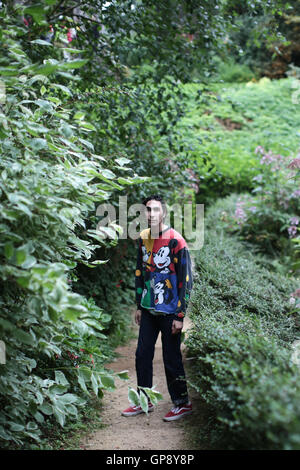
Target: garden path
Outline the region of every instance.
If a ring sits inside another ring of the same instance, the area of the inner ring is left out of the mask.
[[[153,365],[154,370],[153,383],[158,391],[162,394],[164,399],[158,402],[153,412],[130,417],[123,417],[120,412],[129,406],[128,397],[128,385],[136,389],[135,360],[135,352],[137,341],[136,337],[125,345],[117,348],[118,357],[111,364],[107,364],[106,367],[116,372],[128,370],[129,380],[116,379],[116,390],[109,392],[105,392],[103,399],[103,408],[101,412],[102,422],[105,426],[84,438],[81,443],[81,448],[88,450],[190,450],[202,449],[192,438],[192,428],[201,426],[201,420],[205,419],[201,408],[200,399],[189,389],[193,404],[193,413],[177,421],[169,422],[164,422],[162,418],[173,406],[169,396],[166,384],[162,355],[160,334],[156,344],[155,355]],[[188,316],[184,321],[184,330],[186,335],[189,327]],[[183,343],[182,349],[185,364],[186,360]],[[187,380],[189,378],[189,373],[186,367]],[[138,328],[135,326],[136,334]]]

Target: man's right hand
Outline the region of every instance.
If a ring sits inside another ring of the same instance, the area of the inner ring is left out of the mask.
[[[137,325],[140,325],[141,318],[142,312],[140,309],[137,309],[135,315],[135,321]]]

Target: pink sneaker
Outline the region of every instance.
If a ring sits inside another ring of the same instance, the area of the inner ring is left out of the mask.
[[[192,413],[192,405],[189,401],[189,403],[181,405],[179,405],[171,409],[171,411],[166,414],[163,419],[165,421],[170,421],[179,419],[183,417]]]
[[[127,417],[130,416],[134,416],[139,414],[144,413],[144,412],[140,406],[133,405],[121,412],[122,415]],[[149,403],[148,408],[148,412],[150,412],[154,411],[154,405],[151,403]]]

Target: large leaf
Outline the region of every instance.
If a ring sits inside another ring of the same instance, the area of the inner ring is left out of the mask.
[[[134,405],[139,406],[140,404],[140,398],[138,393],[133,388],[129,388],[128,393],[128,398],[129,402],[133,404]]]

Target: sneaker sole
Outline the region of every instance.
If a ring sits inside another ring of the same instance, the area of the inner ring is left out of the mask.
[[[192,409],[191,411],[188,411],[176,416],[170,417],[166,417],[168,418],[164,417],[163,420],[166,421],[170,421],[177,420],[183,418],[183,417],[191,414],[192,413]]]
[[[126,417],[134,416],[144,413],[146,413],[142,410],[134,412],[132,412],[124,413],[126,412],[121,412],[121,416],[122,415]],[[154,410],[154,408],[150,408],[152,409],[148,409],[148,412],[153,412]]]

